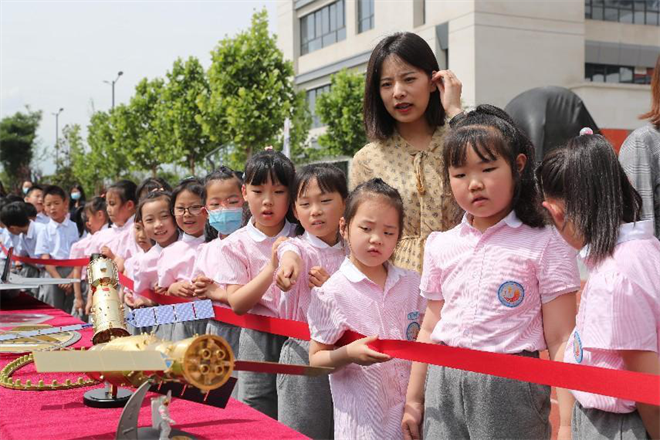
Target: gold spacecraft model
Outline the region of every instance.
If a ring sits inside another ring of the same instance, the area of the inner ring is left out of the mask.
[[[118,284],[117,270],[111,259],[95,254],[89,263],[88,274],[93,301],[94,326],[93,347],[87,350],[66,350],[33,352],[37,372],[84,372],[93,379],[104,381],[115,387],[126,386],[139,387],[147,381],[160,385],[176,383],[182,385],[184,393],[188,387],[197,388],[205,394],[200,401],[205,402],[209,392],[222,387],[230,378],[234,370],[240,370],[275,374],[318,375],[331,373],[332,368],[316,368],[307,366],[236,360],[229,344],[222,337],[211,335],[202,335],[175,342],[161,340],[152,334],[129,336],[124,316],[124,311],[117,292]]]

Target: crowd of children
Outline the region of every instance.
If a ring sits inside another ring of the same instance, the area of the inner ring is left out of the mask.
[[[175,340],[206,333],[224,336],[240,359],[301,364],[336,368],[329,377],[277,376],[240,371],[237,394],[243,402],[313,438],[361,439],[428,438],[550,438],[550,387],[392,358],[368,346],[375,338],[409,340],[529,357],[547,349],[552,360],[659,374],[660,328],[660,245],[647,221],[639,221],[641,200],[624,175],[611,146],[603,136],[585,133],[550,153],[537,169],[533,145],[504,111],[486,104],[454,118],[443,139],[441,177],[465,215],[460,223],[447,231],[430,233],[425,246],[422,273],[394,266],[391,260],[404,231],[405,208],[401,193],[378,177],[365,181],[349,192],[345,174],[331,164],[306,165],[297,171],[288,157],[274,150],[261,151],[248,160],[243,174],[222,166],[201,180],[193,177],[182,180],[173,190],[164,180],[149,178],[139,185],[123,179],[78,208],[83,231],[68,213],[68,195],[57,186],[32,186],[23,201],[1,202],[4,247],[14,247],[15,254],[44,259],[77,258],[100,252],[115,261],[120,271],[135,281],[133,291],[124,288],[123,299],[131,308],[153,304],[141,294],[146,290],[193,300],[208,299],[239,314],[249,313],[304,322],[310,326],[311,342],[238,327],[211,319],[154,328],[159,337]],[[621,399],[559,389],[557,393],[560,412],[559,438],[658,438],[658,408]],[[84,316],[92,306],[83,283],[48,286],[38,292],[39,297],[53,306]],[[85,277],[84,269],[23,264],[21,272],[55,278]],[[580,287],[577,250],[591,271],[578,312],[575,295]],[[350,330],[367,336],[342,346],[337,343]]]

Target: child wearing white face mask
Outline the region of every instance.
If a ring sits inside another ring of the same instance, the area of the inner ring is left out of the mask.
[[[198,297],[206,297],[213,300],[218,305],[229,308],[226,291],[218,286],[213,280],[217,270],[222,240],[242,226],[242,220],[244,200],[241,190],[242,182],[240,175],[228,167],[222,166],[208,175],[205,180],[205,186],[202,198],[209,217],[205,232],[206,242],[200,246],[200,250],[195,262],[192,281],[194,288],[194,294]],[[221,336],[228,342],[234,351],[235,355],[238,355],[240,327],[214,320],[209,320],[206,333]]]

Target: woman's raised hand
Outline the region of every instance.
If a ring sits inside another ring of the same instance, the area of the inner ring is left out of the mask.
[[[442,70],[437,72],[433,72],[431,78],[438,88],[440,92],[440,100],[446,114],[449,118],[452,118],[463,111],[461,103],[462,84],[452,71],[448,70]]]

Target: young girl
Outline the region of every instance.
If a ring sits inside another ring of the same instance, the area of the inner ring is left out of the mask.
[[[339,233],[339,221],[343,213],[348,193],[345,174],[335,166],[327,164],[307,165],[296,174],[294,198],[294,213],[305,232],[302,236],[291,239],[281,244],[278,249],[279,266],[276,277],[277,284],[283,291],[280,298],[280,317],[307,323],[307,314],[312,294],[312,288],[321,286],[329,276],[337,271],[346,256],[346,251]],[[315,377],[279,375],[277,379],[278,393],[278,421],[311,438],[333,438],[332,410],[332,400],[327,376]],[[280,357],[280,363],[309,365],[309,342],[289,337],[284,344]]]
[[[400,420],[403,413],[403,403],[411,362],[395,359],[387,363],[389,356],[373,350],[366,345],[378,337],[390,339],[405,339],[419,324],[420,314],[426,302],[417,294],[420,277],[417,272],[399,268],[388,262],[400,238],[404,219],[403,204],[397,191],[379,179],[373,179],[358,186],[348,197],[344,215],[340,221],[341,233],[350,250],[350,256],[344,260],[339,269],[312,297],[308,315],[311,336],[310,349],[310,366],[336,367],[337,371],[330,376],[334,410],[334,439],[392,439],[401,437]],[[334,346],[348,329],[369,336],[339,348]]]
[[[437,58],[425,40],[414,33],[404,32],[387,36],[379,42],[372,52],[367,68],[364,102],[364,123],[367,136],[371,142],[356,153],[353,159],[349,181],[352,187],[377,176],[399,191],[403,200],[406,216],[402,237],[393,256],[393,263],[400,267],[416,270],[421,273],[424,244],[428,235],[434,231],[444,231],[457,224],[457,210],[442,177],[442,149],[446,118],[452,118],[461,112],[461,83],[451,71],[439,69]]]
[[[290,189],[293,185],[295,170],[293,163],[280,152],[268,150],[254,155],[246,165],[242,193],[248,204],[252,217],[246,226],[233,233],[222,242],[217,272],[214,279],[220,287],[226,290],[229,302],[235,312],[241,314],[248,312],[278,318],[280,293],[273,281],[276,265],[276,253],[273,249],[277,239],[293,236],[295,229],[286,217],[290,207]],[[239,376],[239,397],[243,402],[273,418],[277,418],[276,376],[240,371]],[[249,360],[278,362],[284,337],[243,328],[240,335],[239,350],[243,359]]]
[[[106,203],[104,198],[100,197],[95,197],[90,201],[85,204],[83,210],[83,220],[85,227],[89,234],[84,238],[72,245],[69,256],[70,259],[84,258],[91,255],[90,249],[92,242],[94,236],[109,227],[109,218],[106,209]],[[86,317],[84,312],[87,298],[86,267],[75,267],[72,272],[72,278],[81,278],[81,283],[73,283],[74,297],[74,303],[73,312],[82,319]]]
[[[143,225],[146,236],[155,243],[151,248],[136,261],[134,268],[134,297],[129,299],[131,307],[149,306],[154,305],[151,301],[139,295],[146,290],[152,290],[160,294],[165,294],[167,290],[158,286],[158,260],[163,250],[174,243],[179,239],[179,232],[170,208],[171,200],[171,193],[157,190],[147,193],[140,201],[136,214],[136,221]],[[156,332],[162,339],[172,339],[172,325],[168,324],[159,326]]]
[[[218,268],[218,260],[220,256],[222,240],[241,227],[244,199],[241,191],[242,181],[238,174],[229,168],[223,166],[206,176],[203,200],[209,218],[206,235],[206,243],[202,244],[194,264],[192,281],[195,296],[210,298],[223,307],[229,307],[226,291],[218,286],[213,280]],[[240,327],[214,320],[209,320],[206,333],[222,336],[233,349],[235,356],[238,356],[239,346]],[[209,226],[215,233],[208,233]]]
[[[182,297],[195,297],[194,288],[191,282],[193,271],[193,262],[197,256],[199,247],[204,241],[204,229],[207,217],[203,202],[203,196],[204,186],[198,178],[189,178],[182,181],[173,191],[170,205],[170,209],[174,216],[178,227],[184,232],[181,239],[162,251],[159,257],[157,266],[158,280],[158,285],[167,289],[167,294]],[[206,330],[207,319],[174,324],[172,340],[177,341],[199,334],[204,334]]]
[[[505,112],[493,106],[482,105],[459,121],[446,138],[444,153],[445,175],[457,202],[466,212],[461,224],[447,232],[430,234],[427,243],[420,289],[429,302],[417,341],[537,358],[540,351],[548,348],[552,360],[562,361],[565,344],[574,325],[575,293],[580,285],[575,252],[570,249],[553,228],[545,227],[533,174],[533,145],[517,128]],[[411,375],[402,427],[406,438],[419,438],[419,425],[424,417],[424,438],[550,438],[550,387],[436,366],[428,366],[415,362]],[[571,396],[566,390],[558,390],[561,424],[559,438],[569,438]]]
[[[98,234],[92,242],[92,253],[102,253],[107,257],[113,259],[117,265],[119,270],[123,272],[123,263],[128,257],[140,252],[135,241],[133,225],[135,212],[137,203],[135,182],[127,180],[121,180],[109,187],[105,196],[108,216],[113,223],[108,232]]]
[[[582,293],[575,329],[566,345],[565,362],[615,369],[622,369],[660,375],[660,291],[657,284],[660,279],[660,242],[654,237],[653,220],[640,221],[642,199],[632,186],[619,163],[612,147],[605,138],[599,135],[586,134],[570,140],[567,145],[548,154],[536,172],[545,198],[543,205],[549,212],[560,233],[573,248],[583,250],[581,254],[589,268],[590,277]],[[573,439],[610,438],[660,438],[658,407],[606,396],[572,391],[577,401],[573,409],[572,430]]]
[[[137,220],[133,223],[134,232],[134,236],[138,247],[142,252],[129,257],[124,263],[124,269],[123,274],[130,279],[135,279],[136,266],[138,265],[141,259],[153,246],[152,240],[148,238],[144,227],[141,221]],[[136,295],[134,291],[129,289],[127,286],[122,286],[122,289],[120,293],[122,300],[131,308],[139,307],[141,304],[135,301]],[[134,334],[138,334],[142,332],[142,329],[132,328]]]

